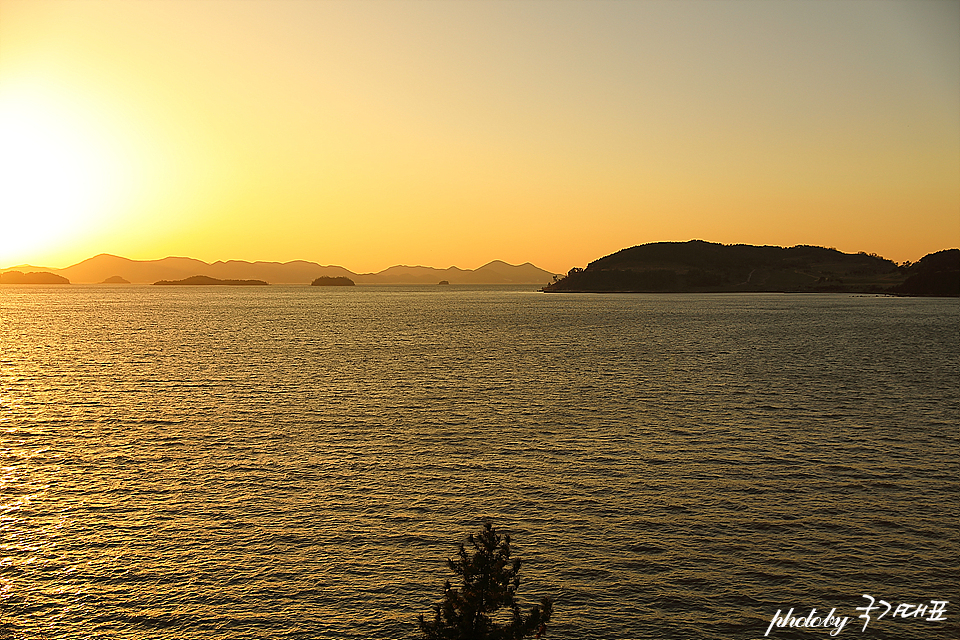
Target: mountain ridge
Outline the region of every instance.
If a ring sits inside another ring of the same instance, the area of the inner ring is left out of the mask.
[[[438,284],[442,279],[454,284],[527,284],[544,285],[555,275],[528,262],[514,266],[500,260],[494,260],[474,270],[452,266],[445,269],[421,266],[396,265],[375,273],[356,273],[338,265],[324,265],[303,260],[285,262],[229,260],[210,263],[180,255],[151,260],[135,260],[111,254],[101,253],[70,266],[58,269],[28,265],[17,265],[0,271],[44,271],[64,277],[77,284],[95,284],[117,275],[135,284],[148,284],[162,280],[180,280],[199,275],[225,280],[240,280],[255,279],[277,284],[309,284],[320,276],[347,277],[359,284]]]

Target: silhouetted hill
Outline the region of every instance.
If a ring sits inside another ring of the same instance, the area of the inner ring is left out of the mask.
[[[900,294],[920,296],[960,296],[960,249],[947,249],[925,256],[917,262],[903,269],[907,275],[906,280],[895,290]]]
[[[216,285],[239,286],[263,286],[269,284],[261,280],[222,280],[203,275],[196,275],[181,280],[171,281],[163,280],[153,283],[156,285]]]
[[[418,266],[394,266],[377,273],[357,274],[339,266],[326,266],[306,261],[276,262],[219,261],[211,264],[190,258],[170,257],[157,260],[138,261],[108,254],[100,254],[69,267],[48,270],[80,283],[100,283],[110,276],[119,276],[132,283],[151,283],[161,280],[179,280],[200,273],[219,279],[258,279],[274,283],[309,283],[319,277],[347,277],[359,284],[436,284],[441,278],[456,284],[545,284],[554,275],[529,263],[515,266],[496,260],[472,271],[455,267],[446,269]]]
[[[764,291],[817,292],[893,292],[906,279],[906,274],[892,261],[867,253],[847,254],[834,249],[802,245],[787,248],[774,246],[726,245],[695,240],[687,242],[667,242],[646,244],[624,249],[590,263],[586,269],[573,269],[564,277],[543,289],[548,292],[614,292],[757,292]]]
[[[28,272],[26,273],[16,270],[0,273],[0,284],[71,284],[67,278],[48,272]]]

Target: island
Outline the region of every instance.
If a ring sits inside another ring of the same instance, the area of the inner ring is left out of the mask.
[[[447,280],[442,280],[437,284],[440,285],[450,285],[450,282]]]
[[[25,273],[14,270],[0,273],[0,284],[71,284],[67,278],[48,272],[31,272]]]
[[[729,245],[694,240],[687,242],[664,242],[645,244],[625,249],[591,262],[586,268],[574,268],[541,290],[545,292],[624,292],[649,293],[729,292],[834,292],[906,295],[960,296],[960,249],[949,249],[926,256],[916,263],[897,264],[880,256],[863,252],[850,254],[831,248],[803,245],[786,248],[777,246]]]
[[[349,278],[344,276],[338,276],[334,277],[328,276],[321,276],[311,282],[311,286],[355,286],[355,282]]]
[[[100,284],[130,284],[130,282],[122,277],[118,275],[114,275],[103,280]]]
[[[171,281],[163,280],[152,283],[155,285],[216,285],[239,286],[264,286],[270,284],[261,280],[222,280],[202,275],[196,275],[180,280]]]

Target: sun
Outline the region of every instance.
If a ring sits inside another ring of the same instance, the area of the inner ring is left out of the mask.
[[[105,212],[117,192],[120,165],[87,122],[67,108],[36,97],[4,92],[0,97],[0,267],[33,255],[45,254],[87,232]]]

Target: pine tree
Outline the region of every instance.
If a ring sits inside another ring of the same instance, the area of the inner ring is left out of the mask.
[[[427,640],[518,640],[535,633],[538,638],[544,633],[553,609],[553,600],[545,597],[524,616],[515,598],[515,593],[520,583],[519,572],[522,561],[510,558],[510,535],[498,535],[490,523],[486,523],[479,535],[467,537],[472,550],[468,551],[464,544],[460,545],[457,560],[448,560],[448,567],[461,578],[462,585],[455,589],[448,580],[445,585],[443,600],[433,606],[434,620],[428,623],[421,614],[418,619],[421,637]]]

